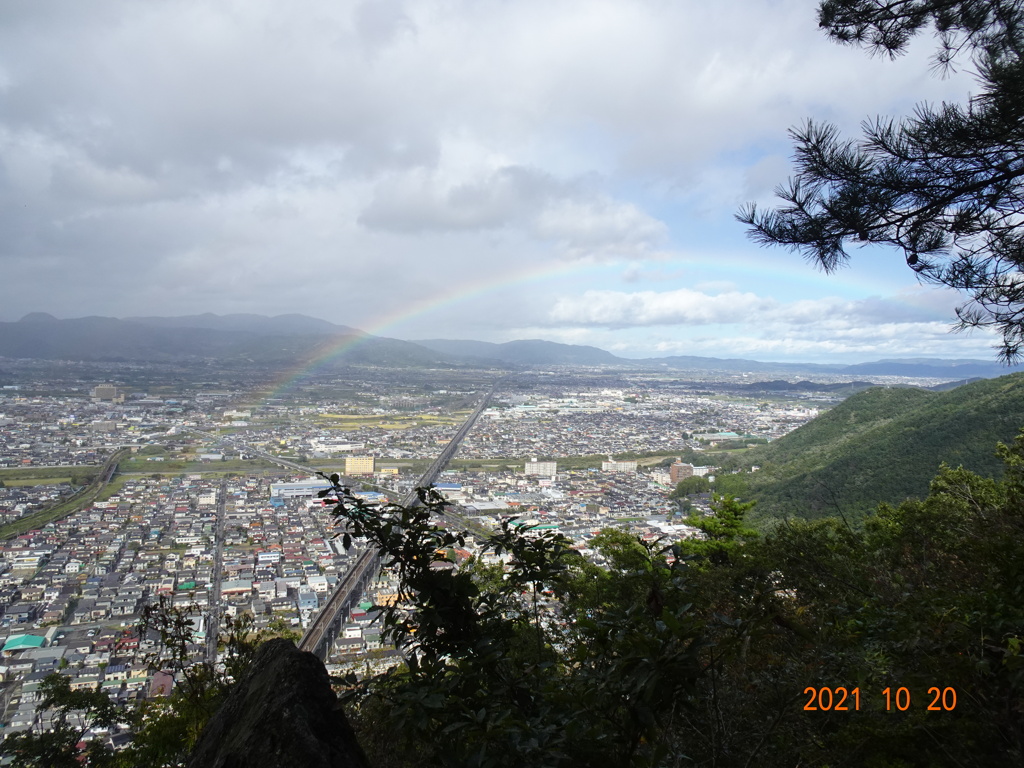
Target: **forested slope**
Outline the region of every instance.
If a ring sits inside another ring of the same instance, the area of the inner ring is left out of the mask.
[[[996,442],[1010,443],[1024,424],[1024,374],[1013,374],[999,378],[975,382],[944,393],[915,389],[874,388],[850,397],[838,406],[777,441],[749,453],[748,461],[763,468],[749,477],[749,497],[759,500],[755,518],[795,515],[810,518],[841,514],[857,520],[882,502],[897,503],[907,498],[927,495],[928,482],[943,462],[954,467],[961,466],[985,476],[999,476],[1003,467],[992,451]]]

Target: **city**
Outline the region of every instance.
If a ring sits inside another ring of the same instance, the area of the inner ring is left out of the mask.
[[[252,616],[255,628],[298,638],[361,552],[358,544],[347,551],[316,491],[325,485],[311,472],[338,470],[365,500],[384,501],[408,493],[493,381],[487,372],[430,371],[418,387],[381,385],[409,375],[356,370],[344,377],[314,381],[280,398],[213,382],[172,392],[164,385],[134,392],[108,370],[109,381],[47,384],[35,377],[0,392],[0,519],[13,527],[77,494],[117,452],[117,473],[99,496],[69,514],[10,536],[0,548],[0,639],[3,643],[3,733],[47,728],[47,710],[39,708],[39,683],[55,669],[70,675],[72,689],[100,689],[118,704],[165,694],[173,680],[154,663],[155,635],[140,636],[137,627],[142,607],[162,598],[194,617],[194,658],[214,661],[220,617]],[[604,528],[621,528],[650,541],[689,535],[670,492],[678,480],[696,474],[714,478],[715,467],[678,460],[722,444],[741,446],[780,437],[829,407],[836,398],[793,392],[768,399],[731,393],[728,382],[682,381],[662,374],[552,371],[518,375],[502,384],[435,484],[475,532],[457,559],[477,557],[485,534],[510,517],[538,531],[558,530],[588,555],[588,540]],[[383,644],[373,608],[396,599],[394,582],[381,573],[347,612],[327,654],[332,669],[368,673],[400,662],[400,652]],[[276,465],[274,461],[310,467],[306,473]],[[128,734],[110,733],[112,745],[125,744]],[[345,393],[345,400],[323,395],[332,390]]]
[[[0,701],[0,768],[467,768],[958,766],[1024,764],[1024,0],[817,0],[733,4],[650,0],[505,3],[350,0],[290,4],[44,0],[0,5]]]

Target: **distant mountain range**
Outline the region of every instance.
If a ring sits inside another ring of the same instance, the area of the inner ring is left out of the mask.
[[[985,360],[895,359],[848,365],[761,362],[753,360],[687,356],[635,359],[623,358],[595,347],[563,344],[540,340],[520,340],[503,343],[438,339],[407,341],[370,335],[358,329],[298,314],[287,314],[270,317],[253,314],[209,314],[175,317],[136,317],[120,319],[97,316],[62,320],[45,313],[30,313],[17,322],[0,322],[0,357],[97,361],[183,362],[208,359],[271,366],[292,366],[324,357],[341,364],[362,364],[399,367],[473,365],[512,369],[539,366],[573,366],[788,375],[822,373],[855,377],[894,375],[960,380],[996,377],[1021,368],[1010,368]]]
[[[437,365],[441,361],[435,352],[405,341],[372,336],[359,330],[300,315],[269,317],[254,315],[204,315],[168,318],[153,317],[121,319],[96,317],[60,320],[43,313],[33,313],[14,323],[0,323],[0,356],[13,358],[59,359],[93,361],[185,362],[215,359],[222,363],[252,364],[271,367],[288,367],[324,357],[346,363],[397,366]]]
[[[540,340],[520,340],[503,343],[496,343],[476,341],[432,339],[413,341],[417,344],[447,356],[466,360],[495,361],[515,365],[553,365],[610,366],[626,364],[631,362],[593,346],[572,345]]]
[[[764,362],[739,358],[725,359],[695,356],[671,356],[641,359],[623,358],[592,346],[570,345],[538,340],[514,341],[501,344],[468,340],[425,339],[413,342],[453,358],[469,361],[496,361],[513,365],[550,365],[617,366],[635,368],[664,368],[683,371],[688,370],[742,373],[771,373],[776,374],[825,373],[847,376],[904,376],[922,378],[948,378],[960,381],[976,378],[990,378],[1021,370],[1024,366],[1007,367],[991,361],[925,358],[882,360],[851,365],[837,364]]]
[[[164,328],[200,328],[225,331],[235,331],[271,335],[309,335],[313,336],[368,335],[357,329],[331,323],[327,321],[299,314],[286,314],[270,317],[252,314],[217,315],[210,313],[200,315],[169,317],[127,317],[124,321]]]

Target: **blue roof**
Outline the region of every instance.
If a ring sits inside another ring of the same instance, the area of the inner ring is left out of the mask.
[[[35,635],[12,635],[7,640],[3,647],[2,652],[22,650],[30,648],[38,648],[42,646],[44,641],[43,637]]]

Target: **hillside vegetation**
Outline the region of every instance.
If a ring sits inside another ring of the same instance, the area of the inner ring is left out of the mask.
[[[353,684],[345,695],[358,732],[376,768],[548,766],[555,768],[696,766],[786,768],[793,766],[897,768],[1020,765],[1024,756],[1022,623],[1024,436],[998,449],[1005,469],[999,483],[959,469],[941,470],[923,500],[882,507],[858,531],[834,519],[790,522],[761,537],[744,522],[751,505],[723,498],[710,518],[697,513],[687,518],[704,536],[652,544],[621,531],[605,530],[591,541],[606,567],[592,565],[554,532],[525,537],[506,524],[487,546],[507,556],[507,566],[440,567],[459,535],[429,525],[429,510],[392,509],[397,517],[372,513],[339,491],[335,514],[380,548],[417,606],[414,612],[383,606],[382,628],[407,651],[407,667]],[[549,595],[557,601],[561,621],[545,621],[536,606]]]
[[[940,470],[923,500],[882,507],[858,530],[833,519],[790,521],[761,536],[745,523],[751,504],[720,498],[711,517],[694,512],[686,521],[703,534],[679,542],[650,541],[608,528],[589,542],[605,563],[599,568],[556,531],[526,531],[508,520],[484,544],[505,563],[471,560],[456,568],[454,549],[464,547],[466,534],[432,524],[446,502],[438,492],[420,488],[420,506],[368,505],[333,477],[326,496],[346,547],[359,538],[378,550],[409,604],[376,605],[383,637],[403,649],[405,664],[375,676],[345,678],[340,695],[373,768],[665,767],[769,768],[863,766],[870,768],[986,768],[1024,761],[1024,600],[1024,434],[998,451],[1006,467],[999,482],[958,469]],[[162,640],[153,661],[180,674],[171,696],[157,705],[117,705],[102,691],[70,690],[70,678],[55,672],[41,684],[41,707],[54,713],[55,731],[10,736],[3,747],[24,768],[153,768],[206,764],[188,752],[235,681],[265,700],[268,684],[254,653],[259,639],[250,614],[225,619],[226,668],[191,664],[191,608],[163,599],[147,607],[139,634],[154,630]],[[133,723],[136,737],[127,749],[115,753],[101,736],[79,751],[90,727],[100,731],[115,722]],[[249,759],[249,742],[225,741],[226,765],[297,765],[272,754],[261,762]],[[316,721],[308,713],[321,704],[291,707],[300,723]]]
[[[746,495],[759,501],[753,519],[795,515],[809,519],[840,514],[857,521],[882,502],[894,503],[928,494],[928,481],[943,463],[963,467],[984,476],[999,477],[1003,466],[992,450],[996,442],[1010,442],[1024,424],[1024,373],[971,383],[943,393],[913,388],[873,388],[850,397],[841,404],[772,444],[749,451],[741,461],[762,468],[750,476]]]

